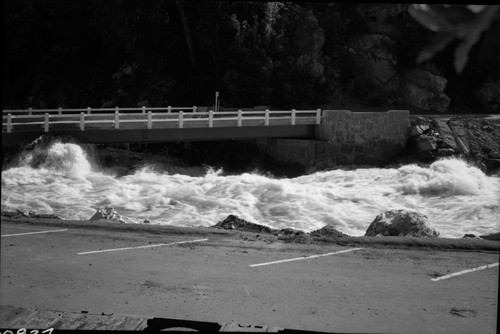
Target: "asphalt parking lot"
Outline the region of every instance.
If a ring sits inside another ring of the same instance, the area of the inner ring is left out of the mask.
[[[251,233],[248,240],[215,233],[152,233],[141,231],[115,231],[108,229],[75,228],[70,225],[19,224],[1,221],[1,272],[0,289],[1,305],[79,312],[112,313],[185,319],[201,321],[250,323],[289,328],[331,332],[469,332],[496,333],[498,301],[498,253],[453,251],[392,249],[330,245],[305,245],[266,241]]]

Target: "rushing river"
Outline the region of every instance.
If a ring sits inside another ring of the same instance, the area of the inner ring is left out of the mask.
[[[121,214],[126,222],[141,223],[147,218],[154,224],[167,224],[181,226],[211,226],[232,213],[246,220],[276,228],[292,228],[311,231],[331,223],[344,233],[356,236],[363,235],[377,214],[393,209],[409,209],[424,213],[429,219],[430,225],[438,230],[442,237],[462,237],[466,232],[481,235],[500,231],[500,177],[488,177],[478,169],[458,159],[439,160],[427,168],[410,165],[394,168],[361,168],[353,170],[333,170],[292,178],[279,179],[257,174],[226,175],[221,171],[207,170],[206,174],[198,177],[177,174],[171,175],[156,168],[145,167],[125,176],[118,176],[109,170],[99,170],[81,146],[55,142],[46,148],[23,152],[19,164],[2,171],[2,208],[31,209],[38,213],[54,213],[65,219],[89,219],[97,208],[109,204]]]

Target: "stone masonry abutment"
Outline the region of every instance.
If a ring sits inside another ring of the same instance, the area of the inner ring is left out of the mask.
[[[393,110],[385,112],[354,112],[347,110],[324,110],[322,124],[317,126],[314,140],[302,139],[257,139],[258,147],[275,160],[280,162],[298,165],[305,167],[325,168],[337,165],[360,164],[381,164],[389,162],[395,156],[401,153],[407,143],[409,124],[409,110]]]

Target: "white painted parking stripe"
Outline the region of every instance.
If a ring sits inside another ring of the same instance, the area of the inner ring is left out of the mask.
[[[351,249],[350,249],[334,252],[322,254],[318,254],[314,255],[301,257],[297,258],[288,259],[275,261],[263,263],[253,264],[249,266],[251,267],[263,266],[267,265],[285,262],[289,262],[293,261],[310,259],[320,257],[339,254],[344,253],[350,252],[362,249],[364,248],[353,248]]]
[[[23,233],[13,234],[1,235],[1,237],[19,236],[27,235],[38,234],[46,233],[59,232],[67,231],[67,229],[61,229],[59,230],[49,230],[45,231],[31,232]]]
[[[95,251],[91,251],[78,253],[78,255],[82,255],[98,253],[108,252],[125,250],[136,249],[148,248],[166,246],[178,244],[190,243],[197,242],[207,241],[209,239],[197,239],[199,240],[179,241],[181,242],[166,243],[151,245],[140,246],[130,247],[111,249],[101,250]]]
[[[431,281],[437,281],[442,280],[461,275],[472,272],[490,268],[494,267],[499,265],[498,261],[497,263],[490,264],[482,266],[475,268],[469,269],[454,273],[442,276],[436,278],[432,278]]]

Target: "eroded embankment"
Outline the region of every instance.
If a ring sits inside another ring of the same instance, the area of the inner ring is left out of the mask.
[[[1,217],[2,223],[9,223],[64,228],[94,230],[117,232],[133,232],[142,234],[163,235],[177,235],[200,236],[209,237],[212,241],[237,240],[247,241],[250,245],[253,242],[259,242],[259,248],[266,244],[283,243],[289,248],[304,247],[308,245],[318,245],[335,244],[345,246],[361,246],[375,248],[394,248],[432,250],[440,250],[500,252],[500,241],[479,239],[425,238],[401,237],[353,237],[347,236],[339,237],[300,235],[282,235],[271,233],[219,229],[211,227],[183,227],[164,225],[126,224],[103,220],[97,221],[89,221],[67,220],[40,218],[15,218]]]

